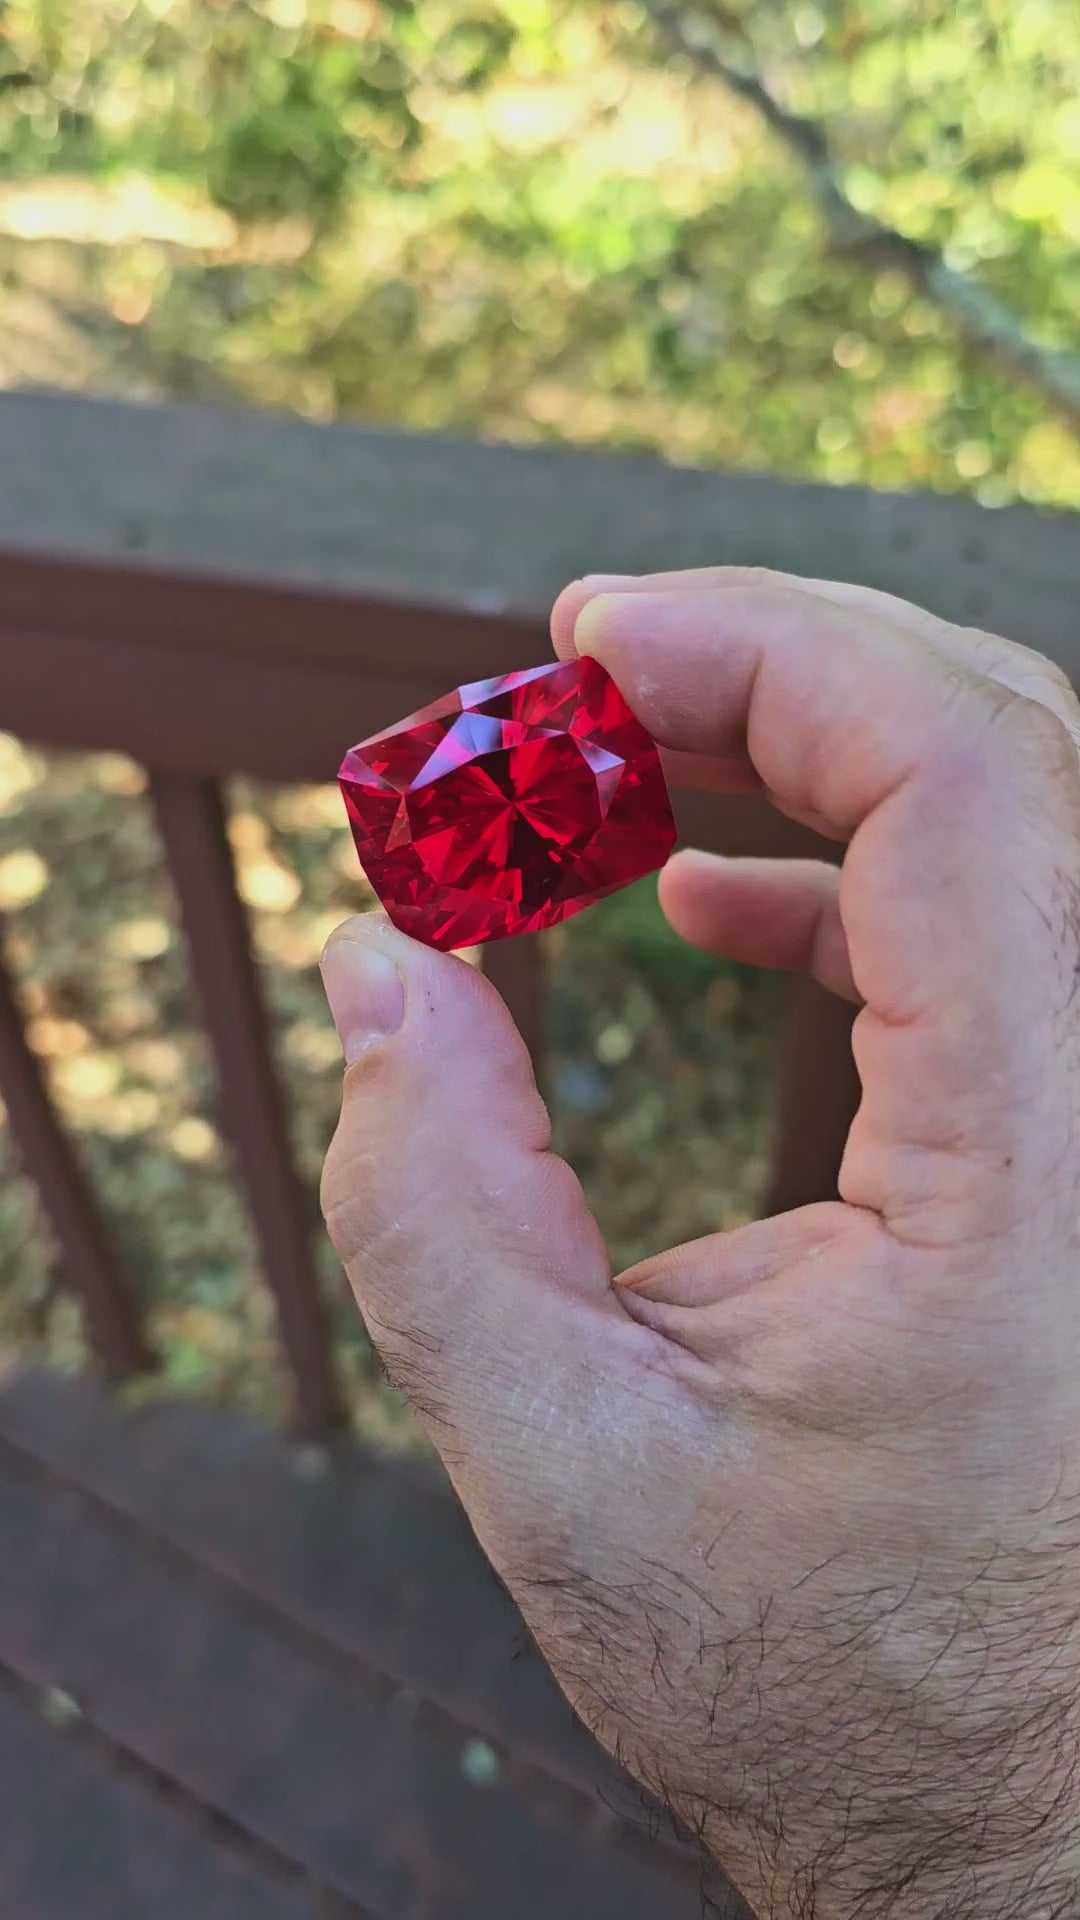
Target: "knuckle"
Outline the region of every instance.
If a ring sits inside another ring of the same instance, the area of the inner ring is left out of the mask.
[[[347,1102],[324,1162],[320,1188],[320,1202],[329,1237],[342,1264],[350,1271],[359,1263],[368,1263],[372,1247],[382,1235],[386,1218],[394,1212],[393,1171],[399,1159],[390,1148],[376,1154],[350,1122]]]
[[[378,1135],[351,1121],[347,1105],[326,1157],[321,1180],[320,1199],[328,1234],[337,1256],[355,1284],[377,1292],[394,1287],[420,1266],[450,1222],[456,1221],[466,1203],[469,1180],[457,1154],[451,1154],[437,1136],[420,1124],[405,1131],[384,1116]]]
[[[329,1238],[340,1261],[352,1278],[362,1277],[367,1284],[406,1264],[415,1253],[417,1235],[415,1217],[419,1203],[395,1205],[392,1195],[380,1190],[374,1167],[367,1168],[354,1157],[346,1174],[338,1178],[328,1190],[324,1179],[323,1210]]]
[[[1066,671],[1057,663],[1045,656],[1037,653],[1032,656],[1047,684],[1057,692],[1063,695],[1075,706],[1076,696],[1072,680]]]
[[[353,1187],[353,1165],[355,1157],[348,1134],[345,1108],[343,1107],[324,1159],[320,1182],[320,1206],[327,1225],[339,1213]]]
[[[997,724],[1030,768],[1051,778],[1076,778],[1077,760],[1075,743],[1064,718],[1055,710],[1037,699],[1024,695],[1014,695],[1003,701],[997,717]]]
[[[1079,710],[1072,679],[1060,665],[1038,650],[981,629],[965,627],[951,630],[966,644],[974,658],[987,672],[1020,695],[1039,700],[1067,718]],[[943,622],[943,633],[950,630]]]
[[[349,1278],[371,1340],[390,1385],[405,1398],[441,1447],[453,1428],[449,1389],[450,1370],[443,1364],[445,1301],[452,1288],[443,1286],[440,1313],[432,1314],[430,1296],[417,1282],[431,1274],[433,1255],[450,1213],[446,1189],[409,1178],[407,1157],[391,1139],[370,1152],[340,1124],[324,1165],[320,1198],[331,1243]],[[459,1253],[451,1231],[449,1258],[463,1272],[468,1272],[469,1257]]]
[[[1039,817],[1075,832],[1080,818],[1080,764],[1075,737],[1066,718],[1040,700],[990,680],[975,688],[968,677],[959,673],[950,688],[947,681],[940,729],[924,763],[932,783],[951,795],[951,803],[981,810],[992,793],[996,818],[1001,804],[1018,807],[1026,818],[1035,803]]]
[[[357,1225],[357,1209],[348,1197],[342,1196],[329,1200],[324,1196],[322,1204],[324,1219],[330,1241],[338,1258],[345,1269],[349,1271],[355,1262],[359,1246],[363,1243]]]

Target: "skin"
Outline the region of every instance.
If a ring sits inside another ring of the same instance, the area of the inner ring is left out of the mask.
[[[726,792],[760,786],[780,810],[845,842],[842,868],[677,854],[659,882],[664,911],[687,940],[762,965],[804,969],[859,1004],[854,1043],[864,1094],[842,1164],[841,1198],[674,1249],[615,1279],[575,1177],[549,1150],[549,1126],[521,1043],[498,997],[474,968],[411,943],[375,916],[349,923],[326,950],[325,979],[348,1059],[343,1112],[324,1175],[325,1214],[374,1339],[440,1451],[485,1549],[513,1592],[570,1700],[611,1751],[694,1827],[761,1915],[836,1920],[1043,1920],[1080,1913],[1076,1827],[1080,1644],[1080,1295],[1077,1283],[1080,1069],[1080,713],[1062,676],[1039,655],[855,586],[727,570],[572,584],[552,616],[557,650],[594,653],[667,752],[672,779]]]

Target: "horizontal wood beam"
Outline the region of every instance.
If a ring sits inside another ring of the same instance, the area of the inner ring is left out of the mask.
[[[388,645],[385,678],[373,678],[364,666],[309,664],[228,653],[212,656],[166,636],[154,647],[152,666],[133,637],[90,636],[22,626],[4,631],[0,623],[0,729],[54,746],[123,752],[162,772],[220,781],[239,774],[280,781],[331,781],[347,746],[446,689],[434,680],[412,682],[396,676],[395,647]],[[675,796],[682,840],[731,853],[800,853],[835,858],[835,847],[784,818],[755,796],[723,799],[697,791]]]
[[[375,681],[364,667],[328,666],[190,649],[166,636],[150,650],[136,638],[38,629],[24,625],[4,629],[0,621],[0,729],[51,746],[123,752],[160,769],[215,779],[238,773],[285,781],[333,779],[346,749],[377,727],[388,725],[445,688],[434,681],[416,682],[395,675],[392,651],[384,678]]]
[[[1080,645],[1074,610],[1080,523],[1077,516],[1016,507],[991,511],[959,497],[905,496],[666,465],[660,461],[546,447],[511,448],[433,436],[183,407],[135,406],[63,395],[0,395],[0,644],[9,625],[36,625],[287,661],[387,668],[404,679],[434,675],[444,685],[545,656],[547,609],[562,583],[586,571],[736,562],[853,579],[916,598],[951,621],[986,624],[1049,652],[1080,680]]]

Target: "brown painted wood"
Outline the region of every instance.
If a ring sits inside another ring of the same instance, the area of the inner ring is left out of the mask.
[[[778,1125],[772,1177],[764,1211],[770,1215],[808,1203],[837,1197],[837,1180],[847,1136],[862,1093],[851,1050],[851,1032],[855,1007],[828,993],[810,979],[799,979],[793,985],[783,1061]]]
[[[118,1772],[106,1752],[81,1737],[78,1728],[59,1732],[26,1700],[0,1690],[0,1910],[7,1920],[292,1920],[328,1920],[318,1889],[288,1883],[232,1849],[189,1806],[166,1799],[133,1770]],[[342,1909],[339,1920],[366,1920],[362,1908]]]
[[[665,465],[661,461],[543,447],[486,446],[458,439],[183,407],[133,406],[66,396],[12,394],[0,398],[0,551],[38,565],[29,617],[47,625],[68,596],[62,624],[86,627],[101,589],[72,598],[64,570],[87,561],[113,574],[115,591],[143,604],[142,632],[183,634],[191,646],[285,656],[344,657],[380,666],[392,646],[396,672],[436,671],[447,683],[497,669],[492,660],[527,665],[520,646],[542,658],[549,601],[564,582],[584,572],[735,562],[860,581],[919,598],[947,619],[985,623],[1053,653],[1074,670],[1080,661],[1075,625],[1076,517],[1018,507],[991,512],[959,497],[902,496]],[[311,620],[237,619],[235,601],[220,625],[203,605],[184,606],[167,583],[177,578],[255,585],[265,605],[284,589],[313,594]],[[105,625],[120,632],[121,606],[114,598]],[[386,625],[405,608],[413,624]],[[12,589],[0,583],[0,608]]]
[[[123,751],[163,771],[221,780],[239,772],[271,780],[332,781],[347,746],[444,690],[446,684],[370,678],[367,672],[315,665],[306,668],[253,658],[203,655],[164,639],[154,647],[152,668],[136,641],[22,628],[6,632],[0,642],[0,728],[53,745]],[[789,821],[755,797],[722,798],[697,791],[674,796],[683,842],[725,851],[837,857],[836,846]]]
[[[275,1298],[283,1346],[293,1374],[298,1416],[303,1429],[317,1434],[339,1426],[344,1414],[335,1384],[312,1259],[308,1208],[293,1167],[243,907],[238,899],[220,792],[215,785],[159,771],[151,779],[152,798],[189,945],[192,967],[217,1065],[228,1124],[256,1231],[264,1269]]]
[[[490,944],[482,950],[482,969],[500,993],[513,1017],[530,1051],[538,1081],[542,1087],[546,1078],[544,1007],[545,1003],[545,954],[542,937],[533,935],[516,937]]]
[[[70,1142],[48,1094],[38,1060],[28,1045],[19,1001],[0,946],[0,1094],[7,1109],[13,1137],[28,1175],[35,1181],[61,1255],[64,1277],[82,1307],[90,1344],[103,1368],[117,1379],[149,1369],[153,1362],[142,1334],[136,1301],[121,1274],[100,1214]]]
[[[146,648],[159,640],[203,654],[221,653],[307,667],[339,667],[377,677],[386,672],[389,659],[403,680],[436,676],[440,693],[463,676],[456,663],[469,661],[472,678],[503,671],[536,652],[541,659],[549,654],[546,613],[518,614],[387,599],[362,590],[346,593],[332,587],[297,586],[272,574],[261,580],[163,570],[139,564],[107,564],[60,554],[47,557],[0,546],[0,598],[5,624],[126,638]]]
[[[49,1687],[61,1676],[96,1735],[202,1804],[220,1810],[233,1829],[384,1920],[406,1913],[425,1920],[689,1920],[701,1913],[696,1874],[635,1834],[617,1845],[608,1814],[518,1773],[506,1757],[485,1786],[470,1779],[461,1733],[428,1724],[413,1687],[390,1688],[382,1695],[313,1636],[301,1637],[181,1553],[164,1553],[149,1533],[107,1510],[99,1499],[0,1445],[0,1520],[12,1573],[0,1586],[0,1660],[31,1688]],[[717,1910],[728,1920],[749,1920],[741,1901],[727,1894]],[[308,1550],[317,1554],[332,1515],[313,1525]],[[228,1460],[208,1458],[201,1467],[227,1478]]]
[[[122,751],[163,770],[222,780],[235,772],[276,780],[333,780],[345,751],[352,743],[446,690],[445,685],[404,680],[390,669],[382,680],[341,665],[296,664],[230,654],[226,647],[211,656],[161,637],[150,649],[139,640],[21,627],[4,629],[0,620],[0,728],[48,745]]]
[[[73,1730],[58,1731],[24,1699],[0,1691],[0,1908],[9,1920],[151,1920],[299,1920],[327,1920],[327,1908],[316,1887],[293,1884],[232,1847],[195,1810],[154,1790],[132,1767],[118,1773],[107,1752]],[[374,1920],[358,1907],[342,1907],[339,1920]]]
[[[583,1793],[615,1795],[618,1779],[568,1706],[524,1631],[520,1616],[482,1557],[464,1514],[440,1471],[429,1460],[384,1459],[358,1446],[342,1446],[314,1476],[298,1473],[294,1450],[283,1436],[201,1403],[164,1401],[128,1414],[103,1397],[92,1381],[35,1372],[10,1382],[0,1394],[0,1438],[40,1459],[140,1529],[211,1569],[229,1588],[266,1606],[304,1637],[313,1637],[364,1672],[413,1689],[442,1713]]]

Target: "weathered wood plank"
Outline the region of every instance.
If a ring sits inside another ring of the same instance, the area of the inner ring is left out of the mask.
[[[394,1693],[411,1702],[418,1723],[458,1746],[472,1733],[492,1743],[523,1790],[567,1790],[611,1826],[620,1847],[651,1855],[658,1844],[683,1876],[687,1858],[661,1823],[655,1842],[643,1832],[640,1796],[574,1717],[479,1548],[448,1482],[432,1461],[382,1457],[359,1447],[336,1450],[321,1474],[309,1471],[281,1436],[204,1405],[166,1401],[126,1414],[91,1382],[36,1370],[14,1378],[0,1394],[0,1440],[85,1491],[110,1514],[202,1566],[301,1645],[316,1643],[377,1700]]]
[[[306,1203],[292,1162],[244,910],[238,897],[220,793],[215,785],[157,771],[151,778],[151,794],[188,941],[192,967],[220,1079],[226,1117],[256,1232],[264,1271],[274,1296],[284,1351],[292,1372],[299,1425],[310,1433],[324,1433],[343,1423],[344,1412],[336,1387],[312,1255],[312,1233]]]
[[[152,1920],[312,1920],[323,1920],[327,1909],[315,1891],[283,1883],[250,1860],[233,1854],[191,1810],[167,1803],[128,1772],[119,1776],[102,1756],[77,1738],[56,1731],[27,1705],[0,1692],[0,1911],[11,1920]],[[365,1920],[361,1908],[351,1908],[352,1920]]]
[[[499,991],[527,1045],[541,1086],[546,1082],[545,1027],[545,952],[542,938],[532,935],[491,943],[482,950],[482,970]]]
[[[5,629],[0,615],[0,727],[25,738],[60,747],[115,750],[167,771],[221,780],[236,772],[281,780],[334,780],[344,751],[357,740],[447,689],[443,684],[407,682],[391,670],[383,681],[341,665],[298,664],[233,655],[224,646],[218,654],[201,653],[163,636],[150,655],[137,639],[23,627]]]
[[[0,553],[26,560],[23,611],[48,625],[67,599],[66,625],[93,623],[96,594],[83,587],[73,602],[60,563],[93,562],[113,573],[113,590],[142,603],[130,615],[144,634],[182,633],[190,645],[285,655],[385,659],[387,609],[413,608],[413,626],[394,630],[397,669],[433,666],[448,682],[495,669],[494,657],[520,667],[542,639],[550,598],[562,583],[584,572],[735,561],[858,580],[919,598],[950,620],[987,622],[1080,666],[1075,623],[1076,519],[1014,507],[992,512],[957,497],[901,496],[664,465],[658,461],[540,447],[517,449],[438,437],[190,408],[135,406],[64,396],[13,394],[0,397]],[[324,607],[309,623],[271,617],[238,628],[233,607],[223,627],[167,584],[151,587],[153,574],[260,584],[264,605],[282,588],[308,589]],[[0,575],[0,618],[18,619],[19,581]],[[359,601],[351,613],[325,603],[342,595]],[[122,605],[114,598],[106,624],[118,632]]]
[[[773,1215],[811,1202],[837,1198],[837,1181],[847,1136],[861,1097],[861,1088],[852,1053],[851,1034],[856,1009],[806,978],[794,981],[782,1060],[778,1122],[772,1176],[763,1212]]]
[[[162,771],[221,781],[238,772],[276,780],[332,781],[347,746],[446,689],[445,683],[370,679],[366,671],[221,655],[215,658],[166,641],[155,647],[150,673],[136,640],[61,634],[28,628],[3,632],[0,616],[0,728],[57,746],[122,751]],[[756,797],[721,799],[699,791],[676,795],[676,812],[684,842],[725,851],[837,857],[837,847],[782,817]],[[141,678],[145,691],[135,700],[131,691]]]
[[[381,1457],[358,1447],[342,1447],[313,1474],[301,1473],[295,1451],[281,1435],[205,1405],[163,1401],[127,1414],[89,1382],[36,1371],[14,1379],[0,1393],[0,1434],[156,1537],[204,1564],[241,1593],[263,1601],[304,1632],[422,1697],[497,1745],[511,1746],[557,1778],[588,1794],[614,1792],[617,1776],[574,1716],[524,1632],[522,1620],[481,1554],[458,1502],[434,1463]]]
[[[15,1144],[27,1173],[35,1182],[63,1260],[66,1280],[81,1305],[91,1347],[105,1370],[117,1378],[149,1369],[153,1362],[141,1330],[136,1302],[119,1268],[98,1207],[47,1090],[39,1062],[29,1046],[14,985],[8,972],[0,939],[0,1097],[6,1107]]]
[[[550,1920],[695,1920],[701,1905],[692,1880],[674,1877],[664,1854],[617,1848],[572,1815],[558,1796],[523,1793],[511,1774],[480,1785],[470,1778],[462,1750],[411,1721],[409,1696],[387,1704],[317,1645],[279,1633],[271,1620],[176,1556],[161,1556],[142,1530],[119,1525],[77,1489],[48,1483],[6,1449],[0,1451],[0,1517],[17,1575],[0,1590],[0,1659],[32,1687],[62,1681],[103,1736],[334,1891],[389,1918],[408,1912],[416,1920]],[[744,1908],[730,1901],[728,1920],[746,1920]]]

